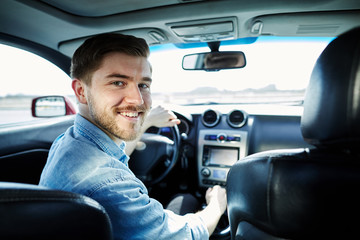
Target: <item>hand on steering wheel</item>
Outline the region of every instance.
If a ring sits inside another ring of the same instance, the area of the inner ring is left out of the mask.
[[[151,109],[151,110],[144,123],[146,129],[152,126],[159,128],[164,127],[172,127],[176,125],[180,124],[180,121],[172,111],[168,110],[161,106],[157,106],[157,107]]]
[[[180,136],[177,124],[180,124],[180,121],[172,111],[168,110],[161,106],[157,106],[151,110],[144,123],[144,129],[147,129],[152,126],[159,128],[166,127],[170,127],[171,139],[161,135],[161,128],[156,134],[144,133],[137,144],[141,147],[136,148],[129,158],[131,158],[129,165],[134,174],[148,186],[158,183],[170,172],[175,165],[178,158],[178,154],[180,146]],[[162,162],[164,163],[165,169],[162,173],[155,175],[153,173],[156,167]]]
[[[142,145],[141,149],[136,149],[130,157],[129,166],[130,168],[139,179],[143,181],[145,185],[150,186],[158,183],[166,177],[176,164],[180,147],[180,136],[179,131],[177,125],[170,128],[172,137],[173,140],[159,134],[145,133],[142,137],[140,141]],[[164,164],[165,170],[159,174],[155,175],[153,173],[156,167],[158,167],[162,163]]]

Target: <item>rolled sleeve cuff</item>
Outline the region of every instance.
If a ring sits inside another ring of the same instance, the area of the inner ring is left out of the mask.
[[[203,220],[200,216],[197,215],[192,213],[181,216],[176,214],[169,210],[164,210],[170,219],[172,219],[178,223],[183,221],[187,234],[191,236],[191,239],[195,239],[208,240],[209,238],[209,234],[206,226]]]

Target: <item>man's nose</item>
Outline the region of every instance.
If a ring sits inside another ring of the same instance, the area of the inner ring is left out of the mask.
[[[143,104],[144,103],[143,99],[142,94],[137,84],[131,84],[127,90],[126,93],[125,101],[130,104],[139,105]]]

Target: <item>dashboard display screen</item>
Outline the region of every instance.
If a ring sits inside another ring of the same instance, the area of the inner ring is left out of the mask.
[[[232,166],[239,158],[239,149],[237,148],[214,147],[213,147],[210,147],[209,150],[209,165],[215,165]]]
[[[212,177],[218,179],[222,180],[226,180],[227,172],[223,170],[214,169],[213,172],[212,176],[214,176]]]

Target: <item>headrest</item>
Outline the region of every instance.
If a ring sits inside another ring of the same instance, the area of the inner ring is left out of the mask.
[[[360,187],[360,164],[359,157],[340,152],[336,153],[321,149],[288,149],[262,152],[247,156],[233,165],[228,173],[227,180],[228,215],[233,239],[259,239],[263,240],[288,239],[351,239],[359,234],[359,221],[355,219],[360,215],[360,197],[357,192]]]
[[[302,134],[304,138],[308,143],[319,146],[330,146],[335,145],[341,149],[350,148],[347,150],[354,150],[359,151],[360,137],[360,42],[360,28],[356,28],[340,36],[332,41],[325,49],[320,56],[316,63],[312,73],[309,85],[306,92],[304,104],[304,112],[301,121]]]
[[[49,189],[35,185],[15,183],[0,182],[0,239],[100,239],[112,239],[111,223],[109,218],[103,207],[94,200],[90,198],[77,194],[63,191]]]

